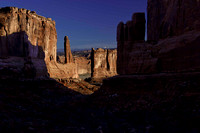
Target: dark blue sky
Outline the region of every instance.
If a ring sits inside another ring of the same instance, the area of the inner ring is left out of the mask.
[[[64,41],[64,36],[68,36],[70,40],[72,50],[73,49],[79,48],[106,47],[116,47],[116,32],[117,24],[121,21],[125,22],[131,19],[132,14],[135,12],[146,12],[147,0],[0,0],[0,6],[3,7],[7,6],[11,6],[28,9],[34,11],[39,15],[46,16],[44,17],[49,17],[56,21],[56,26],[58,37],[58,49],[62,49]]]

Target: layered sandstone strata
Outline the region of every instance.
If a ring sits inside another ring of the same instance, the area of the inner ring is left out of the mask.
[[[117,50],[111,50],[98,48],[97,50],[93,49],[92,48],[91,55],[91,74],[92,78],[101,78],[108,77],[112,76],[117,75],[116,65],[117,63]]]
[[[66,65],[62,67],[56,62],[57,40],[57,35],[55,25],[55,21],[52,21],[51,18],[47,18],[37,15],[34,11],[30,11],[25,9],[19,9],[15,7],[6,7],[4,8],[0,8],[0,52],[1,62],[6,62],[6,64],[0,64],[0,71],[5,70],[13,71],[9,68],[15,67],[16,63],[22,67],[18,68],[23,68],[29,66],[26,64],[30,64],[32,69],[27,69],[30,71],[35,71],[35,77],[41,76],[49,77],[63,77],[67,78],[72,77],[78,77],[76,70],[71,70],[71,65]],[[18,62],[16,61],[12,62],[8,62],[16,57],[23,59]],[[18,73],[23,73],[24,69],[20,69]],[[25,73],[21,75],[26,75]],[[72,66],[75,67],[75,64]]]

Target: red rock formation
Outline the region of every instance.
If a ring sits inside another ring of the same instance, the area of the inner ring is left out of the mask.
[[[200,69],[200,52],[199,54],[200,48],[200,31],[191,31],[189,32],[188,32],[178,36],[176,36],[162,40],[159,41],[157,45],[154,46],[153,52],[156,53],[157,53],[158,62],[157,63],[158,71],[161,72],[174,72],[193,71],[199,71]]]
[[[175,72],[192,71],[196,71],[200,70],[200,55],[199,53],[200,49],[199,45],[200,39],[200,32],[196,31],[186,32],[185,34],[173,37],[158,41],[157,45],[153,45],[148,43],[127,43],[126,47],[122,50],[126,51],[122,54],[123,58],[122,57],[118,57],[118,70],[120,70],[120,74],[145,74],[165,72]],[[123,61],[123,67],[120,63]],[[120,62],[119,64],[120,59],[124,59]]]
[[[68,78],[78,78],[77,65],[74,63],[61,64],[56,62],[53,62],[53,61],[48,64],[48,69],[50,76],[50,77],[54,78],[58,78],[59,80],[59,78],[63,79]]]
[[[116,69],[117,57],[117,50],[109,50],[105,49],[105,50],[100,48],[96,50],[92,49],[91,56],[91,74],[92,78],[103,78],[112,76],[117,75]]]
[[[70,64],[63,66],[56,62],[57,40],[57,35],[55,25],[55,21],[53,21],[49,18],[47,18],[37,15],[35,12],[24,9],[19,9],[15,7],[6,7],[4,8],[0,8],[0,56],[8,58],[1,58],[0,62],[7,62],[0,64],[0,70],[6,70],[13,71],[13,67],[19,66],[20,69],[14,69],[19,73],[24,71],[22,70],[32,70],[27,68],[29,63],[30,68],[35,67],[34,71],[36,70],[35,77],[42,76],[49,76],[55,78],[63,78],[78,77],[76,66],[75,64]],[[19,59],[19,62],[16,60],[13,59]],[[8,62],[12,60],[14,62]],[[27,63],[27,58],[29,60]],[[26,74],[21,74],[24,75]]]
[[[65,64],[65,56],[63,55],[61,56],[57,56],[57,62],[63,64]]]
[[[145,36],[145,22],[146,24],[145,18],[145,14],[143,13],[134,13],[132,17],[132,20],[127,22],[126,24],[123,24],[123,22],[120,22],[117,29],[117,41],[124,42],[128,41],[132,41],[132,42],[144,40]]]
[[[91,60],[86,58],[87,57],[75,57],[75,63],[77,64],[77,68],[78,74],[90,74],[91,72]]]
[[[200,55],[199,53],[200,49],[199,45],[200,39],[200,30],[198,27],[199,18],[196,18],[200,13],[196,14],[195,13],[192,19],[191,11],[194,6],[194,12],[200,11],[195,9],[200,6],[196,2],[196,6],[194,1],[192,2],[187,1],[179,1],[178,4],[176,0],[172,1],[153,1],[149,0],[148,11],[149,20],[148,27],[148,37],[151,41],[155,41],[158,43],[137,42],[135,40],[133,35],[131,40],[130,38],[130,34],[138,31],[134,28],[133,31],[126,34],[126,27],[123,26],[123,22],[119,24],[117,29],[118,53],[118,74],[143,74],[150,73],[171,72],[198,71],[200,68]],[[180,7],[183,8],[186,15],[187,14],[191,14],[188,16],[180,16],[181,13],[179,11],[175,16],[174,11],[178,11]],[[164,10],[160,12],[156,10],[162,8],[162,6]],[[175,24],[179,24],[183,26],[183,28],[181,28]],[[195,23],[194,24],[190,21],[190,17]],[[139,28],[143,31],[145,30],[142,27]],[[131,41],[125,41],[127,40],[123,38],[127,38]],[[144,20],[139,23],[143,24]],[[188,2],[191,4],[186,6]],[[166,8],[167,12],[164,12]],[[180,19],[185,20],[181,21]],[[177,6],[177,4],[181,6]],[[161,17],[163,14],[163,18]],[[125,27],[125,31],[123,30]],[[162,25],[159,24],[162,23]]]
[[[77,50],[74,54],[74,58],[73,56],[74,59],[73,59],[75,63],[77,66],[77,73],[80,75],[85,74],[89,74],[87,75],[91,74],[91,62],[90,55],[87,56],[89,57],[85,57],[85,55],[78,54],[78,52]],[[57,59],[58,63],[65,64],[67,63],[65,63],[65,59],[66,59],[64,55],[62,56],[57,56]],[[80,53],[84,53],[84,51],[80,51]],[[91,51],[90,52],[91,54]]]
[[[70,47],[70,42],[67,35],[66,37],[65,35],[64,40],[64,45],[65,59],[65,63],[72,63],[73,62],[73,58]]]
[[[122,23],[124,22],[120,22],[117,28],[117,55],[118,53],[117,60],[117,70],[118,74],[126,74],[127,68],[131,68],[131,72],[132,70],[133,69],[129,66],[128,66],[133,60],[129,61],[134,57],[132,56],[129,57],[129,51],[130,53],[132,49],[135,49],[133,43],[144,42],[145,34],[145,14],[143,13],[135,13],[134,15],[133,13],[132,21],[129,21],[125,24]],[[130,71],[129,69],[128,71]]]
[[[5,8],[1,8],[0,11],[0,39],[1,44],[0,47],[0,55],[3,56],[28,56],[34,58],[45,58],[45,60],[50,60],[50,56],[52,60],[56,60],[57,39],[57,35],[55,25],[55,21],[53,21],[49,18],[46,18],[38,15],[34,12],[24,9],[20,9],[13,7],[7,7]]]
[[[158,41],[160,39],[167,38],[165,37],[180,35],[188,31],[196,30],[200,30],[200,1],[198,0],[148,0],[148,9],[147,7],[148,13],[148,40],[154,41]]]
[[[106,104],[113,109],[115,105],[119,108],[119,104],[123,105],[131,110],[135,110],[147,112],[152,110],[158,114],[163,114],[168,113],[180,117],[175,120],[180,118],[180,122],[178,122],[181,126],[182,122],[191,116],[186,114],[192,114],[193,118],[189,122],[196,118],[194,110],[199,101],[199,92],[200,84],[199,80],[200,76],[200,31],[198,28],[198,24],[200,19],[199,0],[148,0],[148,39],[151,41],[143,42],[125,41],[130,36],[123,31],[124,26],[122,22],[119,24],[117,29],[118,53],[118,60],[117,67],[119,75],[109,78],[104,80],[101,88],[94,97],[97,97],[96,101],[103,99],[107,99],[108,102],[103,103]],[[183,127],[186,127],[188,132],[192,132],[196,127],[195,123],[188,125],[188,123],[179,127],[170,125],[172,130],[168,132],[173,132],[178,129],[180,131],[184,132]],[[160,132],[163,128],[157,130],[151,131],[156,132]],[[160,122],[154,122],[160,127]],[[111,98],[115,102],[109,103]],[[100,94],[101,98],[96,96]],[[162,118],[161,123],[164,122]],[[125,38],[124,43],[122,40]],[[132,40],[134,40],[133,36]]]

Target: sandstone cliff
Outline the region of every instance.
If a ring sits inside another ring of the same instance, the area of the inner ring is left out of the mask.
[[[117,35],[118,49],[118,74],[145,74],[150,73],[171,72],[175,72],[198,71],[200,68],[200,55],[198,51],[200,51],[199,43],[200,41],[200,30],[197,28],[193,30],[189,31],[182,31],[182,35],[179,30],[175,28],[171,28],[175,33],[170,35],[165,34],[167,38],[161,40],[161,39],[156,42],[149,41],[145,43],[143,39],[144,35],[135,39],[133,38],[136,36],[132,36],[133,39],[129,41],[124,40],[124,38],[128,38],[131,33],[125,34],[124,30],[126,27],[123,23],[119,23],[117,30],[118,31]],[[148,36],[152,36],[158,31],[163,34],[168,33],[163,31],[163,29],[158,27],[154,31],[151,26],[148,26]],[[160,16],[156,13],[151,18],[157,20]],[[165,15],[170,16],[171,12],[166,12]],[[190,9],[186,9],[186,13],[189,13]],[[174,16],[175,17],[169,20],[179,19]],[[184,20],[188,20],[187,16],[185,16]],[[144,32],[144,28],[140,28]],[[137,32],[132,29],[132,32]],[[144,24],[143,22],[141,21],[140,23]],[[195,26],[192,23],[191,26]],[[133,41],[135,40],[141,40],[139,41]],[[151,15],[151,11],[150,12]]]
[[[83,75],[87,74],[87,75],[91,74],[91,62],[90,55],[87,56],[83,54],[83,55],[81,54],[85,52],[83,51],[77,51],[72,54],[74,54],[73,59],[75,63],[77,66],[77,72],[79,75]],[[57,58],[57,62],[63,64],[67,64],[65,63],[65,59],[66,59],[64,55],[58,55]]]
[[[148,14],[148,40],[154,41],[158,41],[160,39],[167,38],[165,37],[180,35],[188,31],[196,30],[200,30],[200,1],[198,0],[148,0],[148,6],[147,10]]]
[[[111,50],[105,49],[105,50],[100,48],[96,50],[92,49],[91,54],[91,77],[94,78],[101,78],[108,77],[112,76],[117,75],[116,69],[117,57],[117,50]]]
[[[57,39],[57,35],[55,25],[55,21],[53,21],[49,18],[47,18],[37,15],[35,12],[24,9],[20,9],[13,7],[6,7],[0,9],[0,43],[1,41],[0,50],[0,55],[3,56],[19,56],[24,57],[28,56],[34,58],[45,58],[45,60],[50,60],[50,56],[52,61],[56,59]]]
[[[0,61],[5,62],[4,64],[0,63],[0,70],[8,69],[9,71],[13,70],[9,68],[17,67],[14,65],[18,64],[18,68],[24,68],[28,62],[33,66],[29,68],[35,68],[28,71],[35,71],[36,77],[41,76],[60,77],[77,77],[77,70],[67,71],[65,70],[71,69],[71,65],[69,66],[61,67],[56,61],[57,39],[57,35],[55,25],[55,21],[52,21],[51,18],[47,18],[37,15],[34,11],[30,11],[25,9],[19,9],[15,7],[7,7],[3,8],[0,8],[0,57],[2,57]],[[19,62],[15,61],[14,58],[22,58]],[[21,74],[22,69],[17,71]],[[9,62],[9,60],[13,60],[13,62]],[[54,74],[58,72],[60,74]]]
[[[129,21],[125,26],[121,21],[117,28],[118,58],[117,63],[118,75],[104,80],[101,88],[97,94],[93,97],[97,97],[97,101],[102,99],[106,99],[108,106],[113,110],[114,106],[119,107],[118,103],[124,106],[124,108],[140,112],[147,112],[152,109],[153,115],[150,117],[155,118],[155,114],[165,114],[169,113],[168,116],[173,115],[170,119],[158,121],[154,121],[157,125],[158,130],[149,130],[145,132],[194,132],[192,131],[198,132],[200,131],[193,119],[198,118],[200,112],[193,111],[199,106],[200,90],[199,77],[200,63],[200,31],[199,27],[200,13],[200,0],[148,0],[148,41],[144,42],[143,36],[136,38],[131,34],[135,32],[133,28],[131,32],[127,32],[127,24],[131,23]],[[175,123],[163,128],[160,123],[167,122],[173,122]],[[140,28],[143,33],[145,28]],[[174,116],[176,122],[172,121]],[[188,123],[187,118],[191,118]],[[131,35],[132,39],[128,39]],[[143,117],[139,117],[140,121]],[[101,97],[95,96],[100,95]],[[149,123],[152,119],[148,121]]]
[[[90,74],[91,72],[91,60],[85,57],[75,57],[75,63],[77,64],[77,68],[78,74]]]
[[[149,59],[149,55],[148,51],[147,53],[140,51],[135,53],[131,55],[128,54],[131,53],[136,50],[144,49],[148,49],[149,45],[144,44],[145,32],[145,22],[146,24],[145,18],[145,14],[143,13],[134,13],[131,21],[129,21],[125,24],[122,22],[119,23],[117,29],[117,55],[118,53],[117,60],[117,70],[118,74],[123,74],[130,73],[127,71],[135,71],[137,74],[137,72],[142,70],[136,66],[138,65],[140,66],[144,63],[140,61],[139,61],[142,57],[140,56],[144,53],[145,53],[144,57]],[[142,43],[137,45],[132,45],[136,43]],[[136,62],[137,64],[137,65],[135,64]]]

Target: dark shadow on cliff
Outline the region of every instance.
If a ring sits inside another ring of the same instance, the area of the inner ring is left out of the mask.
[[[199,95],[193,95],[196,91],[199,92],[199,73],[195,79],[193,76],[187,78],[187,82],[181,80],[177,82],[177,78],[172,75],[175,78],[168,82],[168,77],[160,79],[158,76],[154,81],[151,77],[138,79],[135,77],[135,86],[128,86],[130,82],[134,82],[128,78],[104,82],[113,86],[111,90],[109,86],[106,90],[106,84],[103,84],[105,88],[100,90],[93,95],[87,97],[66,88],[66,87],[52,79],[48,78],[44,79],[34,79],[34,76],[37,75],[37,68],[35,73],[35,69],[30,66],[34,66],[34,59],[23,55],[16,57],[12,61],[19,62],[17,61],[27,62],[27,67],[30,67],[31,73],[24,71],[26,63],[22,64],[21,69],[22,75],[18,75],[13,78],[11,73],[16,71],[18,67],[10,67],[9,63],[4,70],[8,69],[10,78],[5,78],[0,80],[0,132],[15,132],[85,132],[89,133],[100,132],[143,132],[150,133],[161,132],[165,133],[180,132],[196,132],[200,131],[198,127],[199,119],[199,115],[198,111],[199,107]],[[8,63],[9,59],[13,58],[15,54],[11,56],[7,55],[1,55],[1,65]],[[115,89],[117,84],[115,83],[123,83]],[[31,55],[27,53],[22,50],[25,55]],[[187,88],[191,85],[192,91]],[[1,74],[6,72],[1,69]],[[42,49],[31,46],[34,49]],[[40,56],[43,58],[38,58],[44,61],[44,57]],[[172,88],[168,91],[164,91],[168,88]],[[197,112],[192,112],[194,108]],[[153,83],[153,86],[148,85]],[[41,55],[44,54],[42,51]],[[151,108],[153,105],[154,109]],[[22,48],[26,49],[27,47]]]
[[[38,76],[40,76],[40,74],[45,77],[48,77],[48,74],[46,65],[44,60],[45,56],[43,49],[41,46],[35,46],[29,41],[27,33],[23,31],[21,32],[13,33],[13,34],[6,36],[1,36],[0,39],[0,60],[1,58],[0,72],[1,78],[5,78],[7,77],[14,78],[18,78],[33,79]]]
[[[48,69],[45,61],[45,54],[44,52],[45,46],[38,46],[37,38],[35,38],[36,44],[37,45],[33,45],[29,40],[30,37],[29,37],[25,31],[20,31],[22,32],[16,32],[7,36],[0,36],[0,80],[5,81],[9,86],[9,81],[15,83],[20,82],[18,83],[23,83],[23,82],[20,81],[24,81],[24,85],[25,86],[30,87],[28,86],[30,85],[26,84],[27,79],[29,81],[35,82],[42,81],[40,82],[46,81],[60,84],[54,79],[50,78],[48,71]],[[52,55],[48,55],[50,56],[46,58],[49,62],[53,61],[57,61],[54,59]],[[18,86],[15,87],[17,88],[21,88],[19,87],[23,86],[22,84]],[[63,83],[61,85],[64,87]],[[47,87],[49,86],[47,83]],[[67,87],[64,88],[68,89]],[[39,85],[38,88],[40,88]]]
[[[56,60],[52,55],[44,53],[45,47],[46,46],[38,46],[37,38],[29,37],[26,32],[22,31],[22,32],[13,33],[13,34],[6,36],[1,36],[0,39],[0,71],[0,79],[6,79],[6,78],[19,80],[38,80],[42,79],[49,80],[53,80],[55,79],[51,79],[48,72],[52,70],[50,69],[54,64],[56,68],[57,67]],[[81,83],[77,82],[76,81],[75,83],[73,79],[63,79],[62,75],[59,76],[55,80],[64,85],[65,85],[67,89],[68,87],[72,90],[76,91],[82,94],[91,94],[92,92],[90,85],[87,84],[82,82]],[[32,39],[30,43],[29,38],[30,38]],[[33,46],[32,42],[36,43]],[[70,67],[73,68],[73,66]]]

